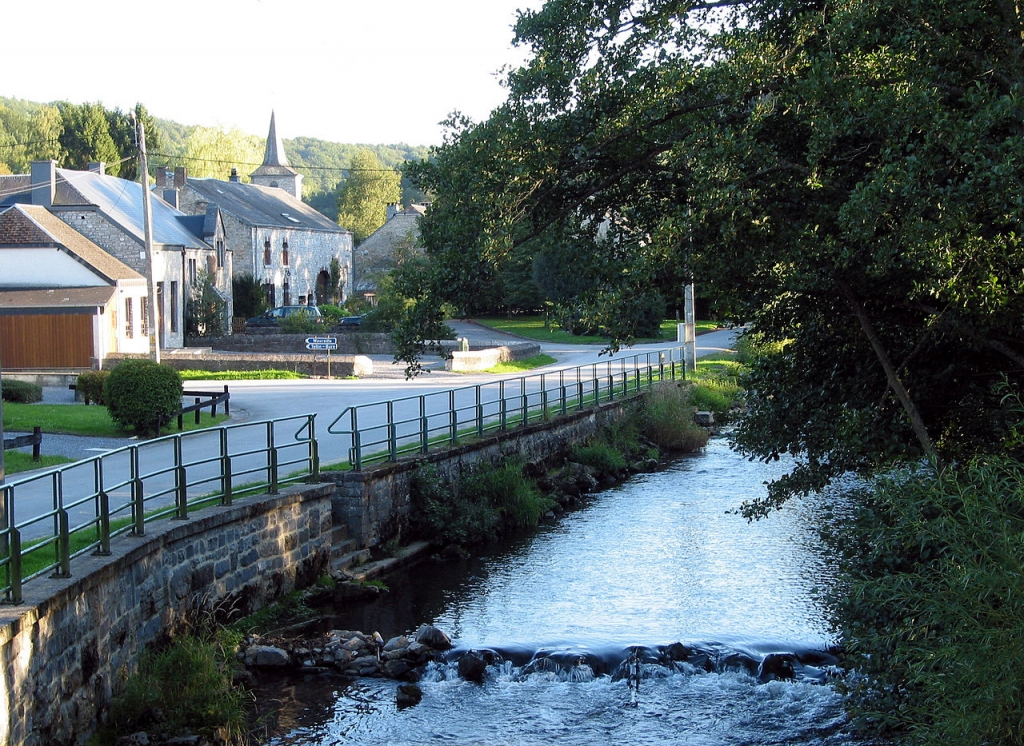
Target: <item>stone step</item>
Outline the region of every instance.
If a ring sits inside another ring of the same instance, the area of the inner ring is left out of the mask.
[[[369,549],[357,549],[357,550],[341,554],[335,554],[332,560],[332,569],[339,571],[344,571],[357,566],[365,564],[370,560],[372,555]]]
[[[347,525],[336,525],[332,527],[331,540],[332,538],[332,545],[337,546],[349,539],[349,534]]]

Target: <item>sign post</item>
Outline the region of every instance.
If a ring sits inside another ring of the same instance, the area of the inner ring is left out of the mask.
[[[331,351],[337,349],[337,337],[321,336],[323,337],[309,337],[305,339],[307,349],[311,351],[326,351],[327,355],[327,378],[331,378],[330,366],[331,358]]]

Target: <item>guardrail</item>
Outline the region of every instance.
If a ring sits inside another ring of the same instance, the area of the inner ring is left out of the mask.
[[[32,446],[32,457],[34,461],[40,461],[40,450],[42,439],[41,426],[34,426],[32,434],[3,439],[3,450],[10,450],[30,446]]]
[[[330,434],[350,436],[349,462],[352,469],[359,470],[366,464],[384,460],[393,461],[408,453],[426,453],[431,447],[455,444],[462,438],[521,426],[559,414],[636,394],[660,380],[685,378],[684,348],[679,347],[620,358],[570,369],[538,374],[376,403],[353,406],[344,410],[326,429]]]
[[[248,492],[277,493],[282,483],[318,480],[319,460],[314,413],[170,435],[117,449],[61,467],[0,484],[0,593],[8,602],[21,603],[23,583],[43,575],[70,577],[76,558],[87,553],[109,555],[111,538],[120,534],[144,535],[147,523],[162,518],[186,519],[192,509],[210,505],[230,505],[236,494]]]

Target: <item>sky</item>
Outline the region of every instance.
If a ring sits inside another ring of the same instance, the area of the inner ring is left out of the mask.
[[[505,100],[499,70],[525,61],[525,52],[512,46],[516,9],[539,9],[540,0],[169,0],[49,0],[3,4],[5,74],[0,82],[0,96],[37,101],[101,102],[106,108],[127,110],[140,101],[155,116],[188,125],[212,126],[265,136],[273,109],[279,135],[286,139],[304,136],[342,143],[440,145],[443,131],[439,123],[456,109],[479,122]]]

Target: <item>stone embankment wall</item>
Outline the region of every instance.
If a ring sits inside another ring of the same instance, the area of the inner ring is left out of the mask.
[[[330,332],[325,330],[307,333],[281,333],[274,329],[255,329],[227,336],[191,338],[186,340],[186,347],[210,348],[215,351],[228,352],[252,352],[282,354],[306,354],[306,338],[312,336],[329,336],[337,339],[338,348],[336,354],[351,355],[392,354],[394,349],[393,342],[389,334],[382,333],[355,332],[346,330]]]
[[[298,586],[308,585],[330,567],[332,485],[293,487],[280,494],[227,507],[204,510],[188,521],[161,521],[148,526],[145,537],[121,536],[113,541],[111,557],[83,556],[72,561],[73,577],[66,579],[38,579],[25,584],[25,604],[0,607],[0,743],[15,746],[83,745],[96,727],[98,714],[110,703],[113,685],[136,666],[139,651],[182,623],[190,615],[228,606],[246,614]]]
[[[546,471],[561,464],[572,447],[587,441],[606,425],[626,416],[625,404],[612,402],[597,409],[573,413],[549,422],[543,422],[488,436],[472,442],[412,459],[383,464],[361,472],[323,472],[320,479],[336,481],[338,491],[334,503],[334,524],[347,526],[349,536],[359,537],[364,548],[374,547],[392,540],[402,541],[411,515],[410,487],[417,470],[428,465],[433,467],[443,483],[455,484],[464,470],[481,461],[496,463],[513,456],[532,464],[534,470]]]
[[[446,361],[446,369],[455,372],[470,372],[487,370],[500,363],[528,359],[541,353],[540,344],[525,342],[461,351],[457,349],[450,349],[449,356]]]
[[[365,355],[348,355],[332,353],[329,362],[326,353],[315,354],[308,352],[301,354],[271,353],[235,353],[214,351],[209,348],[186,348],[162,352],[161,363],[177,370],[202,370],[210,372],[271,369],[291,371],[311,376],[328,376],[338,378],[373,375],[373,360]],[[125,357],[121,356],[108,356],[105,365],[108,369],[116,366]]]

